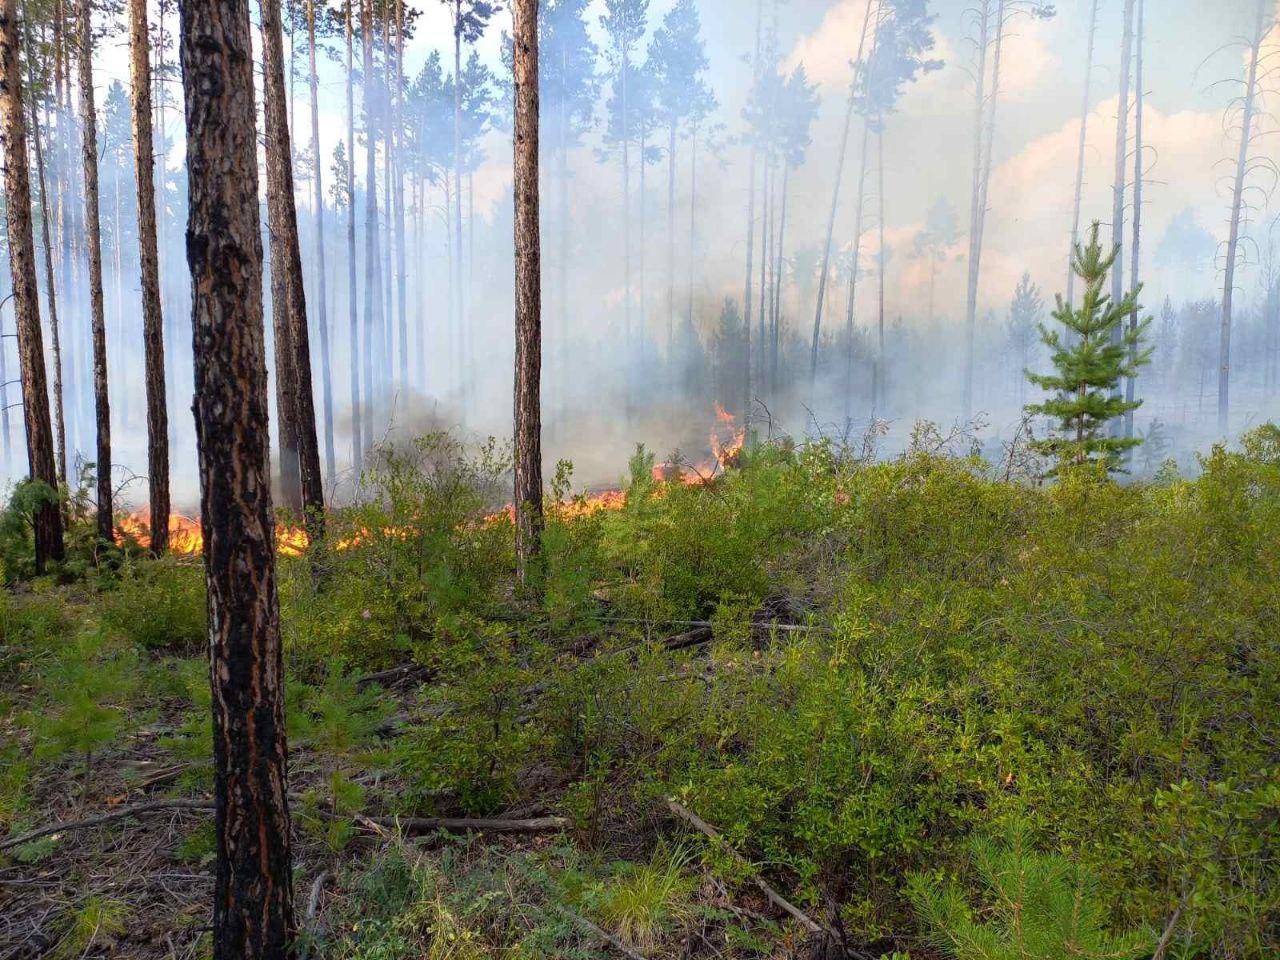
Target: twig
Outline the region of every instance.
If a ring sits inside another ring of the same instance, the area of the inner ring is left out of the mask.
[[[118,820],[158,812],[176,810],[214,810],[214,800],[171,799],[153,801],[127,806],[99,816],[53,824],[19,836],[0,841],[0,851],[24,845],[32,841],[55,833],[68,832],[91,828]]]
[[[618,938],[589,920],[564,906],[556,904],[556,908],[571,920],[593,933],[613,946],[631,960],[647,960],[644,956],[630,947]]]
[[[1158,942],[1153,954],[1152,960],[1162,960],[1169,945],[1172,939],[1173,934],[1182,912],[1182,906],[1178,906],[1170,917]]]
[[[758,876],[753,875],[752,880],[770,902],[792,916],[811,934],[831,934],[825,928],[783,897],[765,881]],[[666,805],[672,813],[715,842],[721,840],[721,836],[715,828],[673,799],[667,798]],[[725,849],[736,862],[750,865],[747,859],[731,847],[726,844]]]
[[[318,911],[320,897],[324,886],[332,874],[330,870],[325,869],[317,876],[311,888],[305,915],[309,926],[314,921]]]

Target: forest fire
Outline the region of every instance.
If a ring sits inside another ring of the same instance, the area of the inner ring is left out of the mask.
[[[711,482],[736,464],[745,440],[745,431],[737,426],[736,419],[718,403],[714,406],[716,420],[709,437],[710,457],[692,465],[672,461],[656,464],[652,469],[653,479],[661,483],[678,482],[688,486],[697,486]],[[621,489],[608,489],[589,493],[555,504],[552,508],[559,516],[570,519],[623,508],[628,493]],[[169,549],[174,555],[190,557],[199,555],[203,548],[203,533],[199,520],[173,513],[169,521]],[[117,525],[117,542],[133,542],[146,549],[150,544],[150,513],[145,509],[120,516]],[[300,526],[281,523],[276,526],[277,552],[295,558],[305,554],[308,544],[306,531]],[[366,538],[364,531],[334,542],[334,549],[343,550],[356,546]],[[514,520],[514,505],[508,504],[485,518],[488,523],[504,516]],[[383,534],[403,537],[409,534],[406,530],[388,529]]]

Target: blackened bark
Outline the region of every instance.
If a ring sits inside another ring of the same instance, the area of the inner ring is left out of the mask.
[[[156,227],[149,30],[145,0],[128,0],[132,95],[131,100],[136,182],[144,351],[151,539],[150,551],[160,557],[168,548],[170,507],[168,430],[163,323]]]
[[[215,783],[216,872],[213,911],[214,960],[279,960],[289,956],[294,933],[283,679],[274,549],[275,541],[269,466],[267,378],[263,337],[262,270],[251,33],[248,0],[186,0],[181,6],[181,43],[190,181],[187,255],[192,281],[195,401],[210,647]]]
[[[514,30],[515,133],[514,140],[515,236],[515,386],[514,397],[515,441],[514,494],[518,571],[521,581],[529,586],[536,577],[543,524],[541,459],[540,381],[541,371],[541,315],[539,177],[538,58],[537,0],[516,0],[513,6]]]
[[[20,69],[20,32],[15,0],[1,0],[0,5],[0,135],[3,139],[7,230],[30,477],[56,490],[58,486],[52,435],[37,288],[26,137]],[[36,572],[43,572],[48,561],[61,561],[64,556],[62,518],[57,503],[51,502],[40,507],[33,516]]]
[[[273,326],[277,332],[276,351],[277,394],[283,385],[293,392],[287,404],[279,404],[282,420],[287,410],[295,419],[289,432],[296,445],[300,503],[288,502],[290,508],[302,507],[310,540],[314,541],[323,536],[324,520],[323,477],[320,467],[316,429],[305,291],[298,236],[284,76],[284,59],[279,0],[264,0],[260,5],[262,20],[268,216],[272,270]],[[294,478],[285,474],[282,462],[282,488],[292,494]],[[283,344],[279,335],[282,324],[287,328]]]
[[[92,64],[91,0],[80,0],[78,31],[79,39],[80,95],[82,161],[84,169],[85,226],[88,254],[96,442],[96,477],[97,535],[103,543],[112,543],[114,536],[112,508],[110,409],[109,400],[101,250],[96,121],[96,108],[94,100]]]

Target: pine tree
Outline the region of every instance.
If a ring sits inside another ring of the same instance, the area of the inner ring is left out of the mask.
[[[1043,375],[1027,371],[1028,380],[1055,395],[1041,403],[1025,407],[1028,413],[1058,420],[1059,435],[1032,442],[1035,451],[1058,459],[1054,474],[1066,466],[1103,463],[1108,471],[1120,470],[1119,456],[1142,440],[1108,435],[1107,423],[1141,405],[1141,401],[1127,401],[1116,392],[1121,378],[1135,376],[1137,369],[1150,361],[1150,350],[1140,348],[1151,318],[1125,329],[1125,319],[1140,308],[1137,302],[1140,287],[1128,293],[1118,304],[1102,291],[1120,249],[1116,248],[1105,257],[1098,239],[1099,223],[1093,223],[1088,244],[1076,247],[1073,269],[1086,287],[1079,309],[1073,309],[1059,294],[1053,317],[1072,335],[1065,340],[1059,331],[1040,327],[1042,342],[1049,348],[1056,373]]]
[[[1055,854],[1041,854],[1032,847],[1026,826],[1015,824],[1002,839],[975,838],[971,845],[972,860],[984,889],[985,910],[971,910],[964,890],[956,882],[938,883],[922,873],[910,877],[907,894],[924,924],[929,942],[945,955],[960,960],[1054,960],[1068,956],[1082,960],[1125,960],[1151,954],[1150,940],[1140,930],[1114,935],[1106,930],[1106,907],[1100,894],[1098,878],[1083,867]]]

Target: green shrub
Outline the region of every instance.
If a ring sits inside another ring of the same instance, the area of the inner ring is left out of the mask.
[[[139,559],[126,563],[120,570],[118,580],[104,591],[102,609],[103,623],[141,646],[184,653],[197,653],[206,649],[208,640],[205,578],[202,566],[172,558],[157,560]]]

